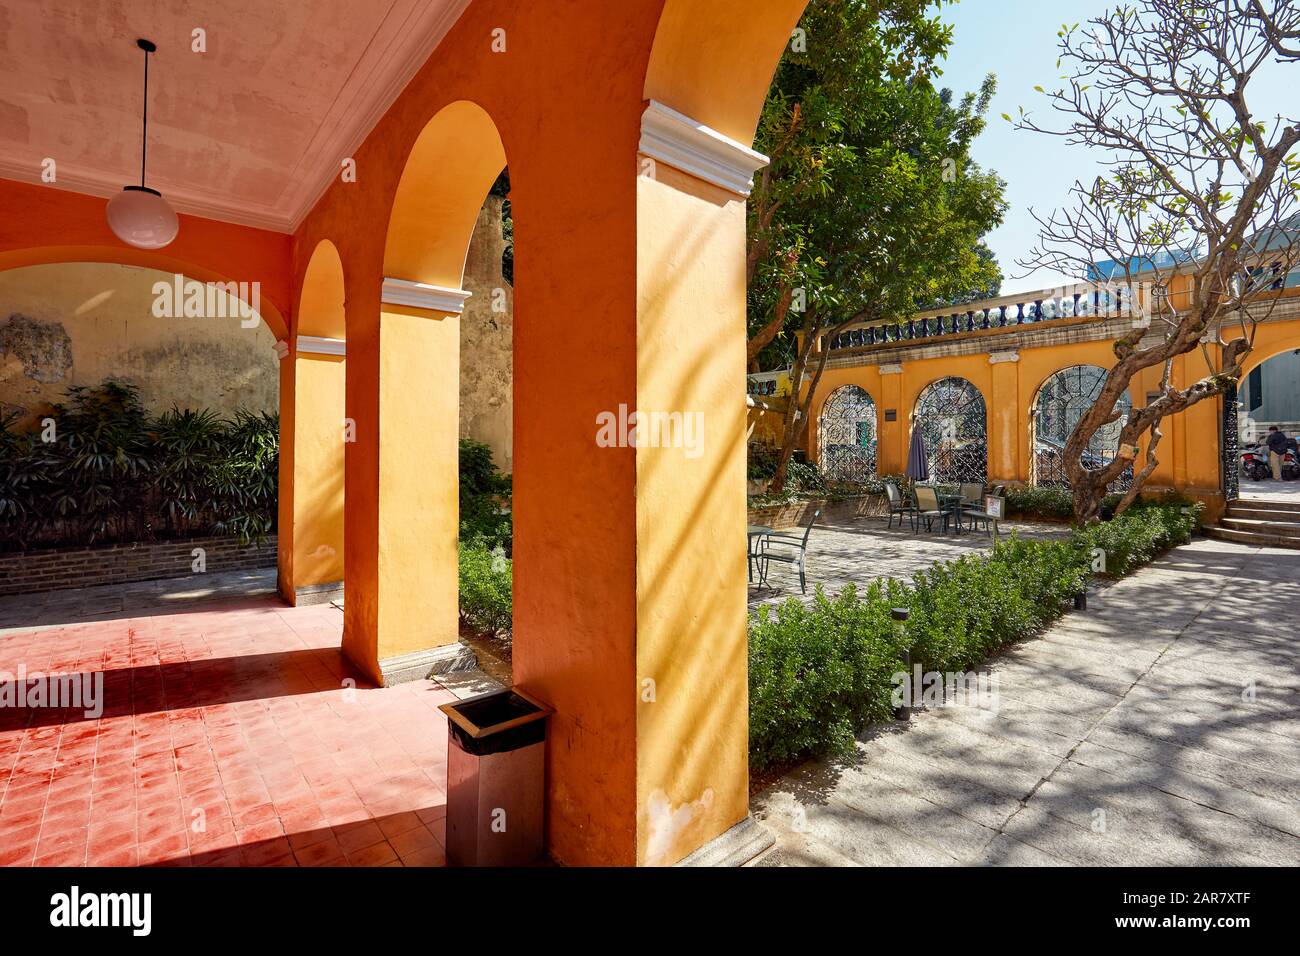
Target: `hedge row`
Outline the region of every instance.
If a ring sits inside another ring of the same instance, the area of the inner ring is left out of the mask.
[[[1168,548],[1191,539],[1198,509],[1177,504],[1143,504],[1108,522],[1077,528],[1067,541],[1004,540],[991,552],[939,563],[914,575],[910,583],[879,580],[861,592],[850,586],[831,599],[819,588],[811,604],[792,597],[774,610],[763,606],[751,620],[749,638],[750,764],[759,771],[812,756],[852,752],[855,735],[872,722],[890,718],[893,674],[903,670],[904,649],[924,671],[967,671],[1001,647],[1036,634],[1061,615],[1090,579],[1101,548],[1105,575],[1124,576]],[[911,613],[905,624],[891,619],[892,608],[907,608]]]

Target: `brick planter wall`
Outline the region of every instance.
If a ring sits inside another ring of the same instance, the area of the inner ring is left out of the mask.
[[[750,507],[748,511],[748,523],[777,529],[802,527],[817,507],[822,509],[821,521],[845,521],[863,517],[881,516],[887,513],[887,498],[883,495],[865,495],[836,501],[819,500],[801,501],[785,504]]]
[[[276,536],[271,534],[261,545],[241,546],[234,537],[211,537],[81,548],[32,550],[27,552],[0,554],[0,596],[97,585],[125,583],[191,575],[194,548],[204,548],[207,573],[275,567],[277,557]]]

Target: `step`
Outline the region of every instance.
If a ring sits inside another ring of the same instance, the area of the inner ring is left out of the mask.
[[[1209,536],[1217,539],[1264,547],[1279,547],[1300,550],[1300,539],[1252,531],[1234,530],[1216,526],[1206,526],[1203,530]]]
[[[1234,503],[1227,506],[1225,514],[1233,518],[1267,521],[1277,521],[1287,523],[1300,521],[1300,512],[1266,507],[1242,506]]]
[[[1286,521],[1264,520],[1245,518],[1233,514],[1222,519],[1220,523],[1223,527],[1233,530],[1250,531],[1292,537],[1300,537],[1300,521]]]
[[[1264,498],[1248,498],[1242,497],[1227,503],[1231,509],[1236,507],[1254,509],[1295,513],[1300,513],[1300,497],[1293,499],[1278,498],[1274,499]]]

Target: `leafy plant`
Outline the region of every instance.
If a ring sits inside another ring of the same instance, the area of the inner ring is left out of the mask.
[[[459,607],[462,620],[481,629],[497,632],[509,631],[512,623],[512,571],[511,562],[502,549],[490,550],[480,542],[462,542],[459,553]]]
[[[36,431],[17,431],[17,415],[7,416],[0,431],[0,529],[0,546],[14,550],[38,546],[81,545],[216,533],[238,535],[243,542],[262,539],[275,529],[278,470],[278,415],[238,412],[232,421],[222,420],[215,412],[172,409],[153,419],[145,413],[135,386],[110,380],[94,387],[71,387],[66,402],[55,405]]]
[[[1039,632],[1063,613],[1073,597],[1089,584],[1095,547],[1106,551],[1106,573],[1119,576],[1130,572],[1165,549],[1187,541],[1197,523],[1198,506],[1169,501],[1141,504],[1111,521],[1076,528],[1068,541],[1030,541],[1013,536],[999,543],[992,552],[939,563],[915,574],[909,583],[879,579],[860,594],[852,585],[831,599],[819,588],[810,605],[792,597],[775,609],[760,607],[749,625],[750,764],[759,771],[814,755],[852,752],[855,734],[874,721],[886,719],[891,711],[892,675],[902,669],[902,650],[910,648],[911,662],[926,671],[968,671],[1001,647]],[[891,620],[890,609],[906,607],[911,614],[904,625]]]
[[[512,518],[506,507],[510,501],[512,486],[510,477],[501,473],[494,461],[490,447],[483,443],[469,438],[461,438],[459,446],[459,482],[460,536],[462,543],[478,543],[488,549],[501,548],[508,556],[512,546]]]
[[[756,441],[748,443],[747,450],[747,478],[751,481],[771,479],[775,473],[778,461],[779,451],[775,445],[769,442]]]

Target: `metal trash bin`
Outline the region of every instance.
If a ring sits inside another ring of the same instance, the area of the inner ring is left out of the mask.
[[[443,705],[439,708],[448,718],[446,853],[448,864],[464,866],[523,866],[538,861],[544,853],[544,757],[546,719],[554,709],[515,689],[494,692]]]

